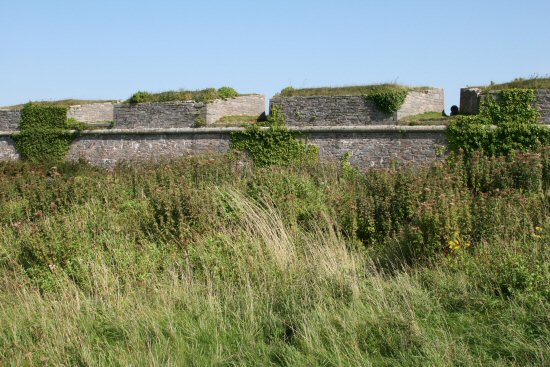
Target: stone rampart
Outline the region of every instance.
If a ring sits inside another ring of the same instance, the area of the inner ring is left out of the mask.
[[[377,125],[396,125],[398,120],[408,116],[429,112],[441,112],[444,108],[444,93],[442,89],[428,89],[421,91],[413,91],[409,92],[403,104],[397,113],[388,114],[379,110],[374,103],[360,95],[328,96],[305,96],[285,97],[279,96],[270,100],[270,109],[277,107],[281,109],[289,126],[354,126]]]
[[[441,150],[446,143],[444,126],[382,126],[347,127],[289,127],[299,133],[303,139],[319,147],[320,158],[325,161],[338,161],[348,152],[352,152],[351,163],[363,168],[374,167],[387,167],[393,164],[411,163],[416,164],[431,162],[438,159]],[[161,159],[169,159],[192,155],[217,154],[227,153],[230,148],[230,133],[236,131],[241,131],[242,128],[206,128],[156,129],[112,129],[85,131],[74,141],[67,155],[67,160],[74,161],[82,159],[92,164],[110,168],[118,163],[126,161],[153,161]],[[8,133],[0,133],[0,160],[11,160],[20,158]]]
[[[118,129],[144,129],[167,128],[177,128],[192,127],[206,122],[206,104],[192,101],[177,101],[173,102],[145,103],[132,104],[125,103],[114,106],[114,126]]]
[[[222,118],[226,116],[250,116],[259,117],[265,113],[266,104],[264,95],[255,94],[253,95],[245,95],[227,99],[219,99],[206,104],[206,124],[208,125],[217,123]]]
[[[18,130],[21,118],[21,110],[0,110],[0,131],[13,131]]]
[[[88,123],[101,122],[109,122],[113,121],[114,117],[114,110],[115,102],[106,102],[104,103],[95,103],[79,105],[74,105],[69,107],[67,115],[68,118],[73,118],[80,122]]]

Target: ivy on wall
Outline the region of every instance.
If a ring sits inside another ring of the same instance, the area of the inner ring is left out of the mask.
[[[63,106],[45,105],[40,105],[29,103],[23,107],[21,117],[20,131],[12,136],[15,141],[17,150],[19,151],[23,159],[35,162],[56,162],[63,161],[68,150],[73,140],[77,137],[78,133],[70,130],[67,121],[67,107]]]
[[[373,102],[378,109],[388,114],[391,114],[396,112],[400,109],[404,102],[408,94],[408,90],[405,87],[394,86],[390,88],[380,88],[379,90],[375,90],[365,95],[366,99]]]
[[[278,108],[274,108],[267,122],[267,128],[260,127],[260,124],[254,124],[246,127],[244,131],[232,132],[230,138],[231,148],[237,151],[246,152],[255,164],[260,167],[273,165],[286,166],[303,162],[313,162],[317,161],[319,152],[318,147],[303,141],[297,133],[287,129],[285,125],[285,120],[283,115]]]
[[[540,115],[537,106],[537,98],[536,91],[531,89],[507,89],[495,94],[488,94],[480,106],[480,113],[475,116],[459,116],[448,128],[447,137],[451,151],[463,151],[468,157],[475,151],[479,151],[487,155],[494,156],[507,155],[515,151],[526,151],[535,149],[541,146],[550,144],[550,129],[538,123]]]

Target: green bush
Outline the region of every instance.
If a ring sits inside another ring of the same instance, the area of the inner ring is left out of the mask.
[[[219,97],[223,99],[235,98],[236,97],[239,95],[237,91],[234,89],[230,87],[220,87],[217,92]]]
[[[128,99],[128,102],[133,104],[137,103],[141,103],[146,102],[150,99],[151,95],[150,93],[142,91],[139,91],[135,93]]]
[[[544,125],[538,124],[540,115],[536,106],[536,94],[534,90],[524,89],[509,89],[501,91],[495,98],[490,93],[481,104],[479,116],[458,116],[448,129],[447,134],[450,149],[455,152],[462,151],[469,157],[476,151],[492,156],[508,155],[515,151],[529,151],[550,144],[550,130]]]

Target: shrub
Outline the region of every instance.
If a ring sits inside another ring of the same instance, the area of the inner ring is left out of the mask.
[[[237,91],[234,89],[230,87],[225,87],[225,86],[218,89],[218,94],[219,98],[225,99],[234,98],[238,96],[239,95]]]
[[[450,149],[456,152],[463,151],[469,158],[476,150],[491,156],[507,155],[515,151],[529,151],[550,144],[550,131],[546,126],[538,124],[539,118],[539,113],[536,107],[536,94],[534,90],[524,89],[510,89],[501,91],[495,98],[490,93],[480,105],[480,114],[475,116],[459,116],[449,127],[447,134]]]
[[[142,91],[137,91],[139,92],[134,93],[128,100],[129,103],[133,103],[133,104],[137,103],[141,103],[146,102],[150,99],[151,95],[150,93]]]

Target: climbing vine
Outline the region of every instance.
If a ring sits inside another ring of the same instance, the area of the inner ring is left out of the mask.
[[[257,166],[269,166],[273,165],[286,166],[302,162],[315,162],[318,158],[318,147],[304,142],[296,132],[290,131],[285,125],[284,115],[275,107],[269,118],[265,127],[255,124],[246,127],[244,131],[233,132],[230,137],[231,141],[231,148],[237,151],[246,152],[247,154]]]
[[[67,122],[67,107],[62,106],[44,105],[40,105],[29,103],[23,107],[21,118],[20,131],[12,136],[16,144],[16,148],[24,159],[35,162],[54,162],[63,161],[68,150],[72,142],[79,133],[69,130]]]
[[[397,112],[401,108],[408,94],[408,90],[405,87],[394,86],[390,88],[387,87],[372,91],[364,96],[366,99],[371,101],[375,104],[377,108],[384,112],[389,114]]]
[[[515,151],[526,151],[535,149],[541,146],[550,144],[550,130],[545,126],[538,123],[540,115],[537,106],[537,99],[536,92],[531,89],[507,89],[495,94],[488,94],[481,103],[479,116],[460,116],[449,127],[447,135],[450,149],[454,151],[463,151],[468,157],[475,151],[479,151],[487,155],[494,156],[507,155]]]

